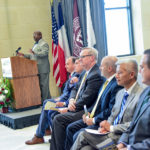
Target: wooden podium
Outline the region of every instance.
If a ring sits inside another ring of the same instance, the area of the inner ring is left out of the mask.
[[[26,108],[29,107],[39,105],[41,104],[41,94],[39,84],[38,72],[37,65],[36,61],[30,60],[25,58],[17,57],[19,56],[15,56],[13,57],[7,58],[3,58],[1,59],[2,65],[2,69],[3,77],[11,78],[10,79],[13,90],[13,96],[14,100],[13,107],[16,109]]]

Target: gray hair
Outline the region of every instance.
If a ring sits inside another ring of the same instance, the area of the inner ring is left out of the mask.
[[[147,60],[146,58],[145,62],[149,69],[150,69],[150,49],[148,49],[144,51],[144,54],[147,55]]]
[[[89,54],[95,57],[96,63],[98,59],[98,50],[92,47],[84,47],[81,52],[84,50],[88,51],[88,55]]]
[[[138,65],[136,60],[134,59],[123,59],[125,60],[120,60],[116,62],[116,66],[123,64],[126,64],[126,69],[129,73],[134,71],[135,75],[136,80],[137,79],[138,73]]]

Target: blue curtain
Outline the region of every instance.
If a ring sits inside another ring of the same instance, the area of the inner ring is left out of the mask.
[[[65,25],[68,38],[69,45],[71,54],[72,54],[73,50],[72,51],[73,47],[73,1],[71,0],[62,0],[62,8],[64,12],[64,23]]]
[[[83,46],[86,47],[87,45],[87,38],[86,27],[87,29],[86,22],[86,5],[85,7],[86,0],[77,0],[78,6],[79,15],[80,19],[80,23],[82,35],[83,41]]]
[[[105,21],[104,4],[104,0],[90,0],[91,14],[93,25],[93,27],[95,32],[96,42],[95,48],[99,51],[99,58],[98,63],[100,63],[101,59],[105,56],[107,55],[107,45],[106,36]],[[65,25],[68,38],[70,50],[72,55],[73,39],[73,0],[61,0],[63,13],[64,17],[64,23]],[[83,44],[85,48],[87,45],[87,38],[86,27],[87,29],[86,20],[86,8],[85,4],[86,0],[77,0],[79,13],[80,18],[81,32],[82,30]],[[60,0],[54,0],[54,7],[56,19],[58,22],[58,15],[57,11],[58,3]]]
[[[95,48],[98,49],[99,53],[99,62],[100,62],[102,58],[108,54],[107,49],[106,31],[105,20],[105,15],[104,4],[104,0],[90,0],[91,13],[92,23],[93,21],[93,26],[95,33],[96,40],[96,44]]]

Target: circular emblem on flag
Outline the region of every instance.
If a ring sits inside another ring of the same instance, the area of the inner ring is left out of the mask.
[[[79,56],[80,53],[82,49],[83,45],[83,43],[81,31],[79,20],[79,17],[77,17],[73,19],[73,53],[75,56]]]

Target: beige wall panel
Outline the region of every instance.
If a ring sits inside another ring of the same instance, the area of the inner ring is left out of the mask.
[[[150,48],[150,37],[149,39],[150,31],[150,10],[149,8],[150,4],[150,0],[132,0],[132,10],[133,26],[134,38],[135,50],[136,54],[142,54],[144,50],[145,49],[146,49]]]
[[[142,19],[141,12],[141,0],[134,0],[130,1],[132,2],[132,14],[133,28],[134,42],[135,54],[142,54],[144,50],[143,35]]]
[[[142,14],[143,30],[143,35],[144,45],[144,49],[146,49],[150,48],[150,37],[149,39],[150,35],[150,18],[149,20],[150,16],[150,9],[149,8],[150,4],[150,0],[141,0],[141,4]]]
[[[50,88],[51,94],[54,98],[55,97],[59,95],[58,89],[56,86],[55,81],[52,75],[52,66],[51,45],[51,20],[50,7],[49,0],[0,0],[0,19],[1,17],[0,26],[0,58],[5,57],[9,57],[15,55],[15,51],[18,47],[22,47],[21,51],[24,53],[28,53],[28,50],[32,47],[34,43],[33,36],[33,32],[36,30],[40,30],[43,34],[43,39],[44,39],[49,43],[50,49],[50,56],[49,54],[51,67],[50,80]],[[0,65],[0,75],[2,75],[1,68],[1,62]]]

